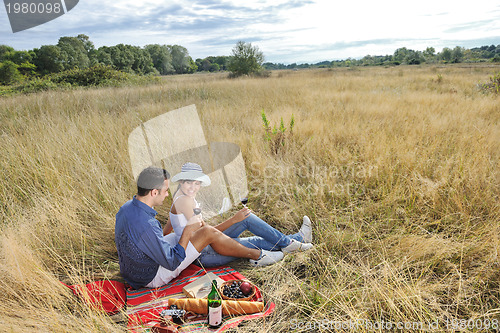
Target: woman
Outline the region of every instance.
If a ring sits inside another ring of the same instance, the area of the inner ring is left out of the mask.
[[[248,248],[260,249],[264,251],[281,251],[285,253],[308,250],[312,248],[312,229],[310,219],[304,215],[302,226],[297,234],[287,236],[275,229],[251,212],[250,208],[244,207],[228,220],[214,227]],[[179,182],[179,186],[173,197],[173,203],[170,212],[170,218],[164,229],[164,235],[168,234],[173,230],[177,237],[181,236],[186,221],[194,215],[193,209],[200,207],[195,198],[202,186],[209,186],[211,182],[209,177],[205,175],[198,164],[188,162],[183,165],[180,173],[172,177],[172,182]],[[221,255],[210,246],[206,246],[197,260],[204,266],[210,267],[226,264],[239,258]],[[246,229],[257,236],[243,238],[238,238]],[[258,261],[250,259],[251,265],[258,266]]]

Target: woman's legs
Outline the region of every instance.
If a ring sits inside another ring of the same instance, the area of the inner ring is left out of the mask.
[[[250,259],[250,263],[255,266],[264,266],[275,263],[283,258],[283,253],[280,251],[276,251],[272,252],[257,248],[253,246],[247,247],[235,239],[231,238],[212,226],[205,225],[193,233],[190,239],[190,243],[199,251],[199,249],[205,250],[208,247],[219,256],[228,258],[223,261],[219,261],[218,265],[229,262],[237,258],[246,258]],[[206,266],[214,266],[218,264],[211,263]]]
[[[229,237],[218,230],[211,226],[206,225],[194,231],[189,241],[199,252],[209,245],[218,253],[226,256],[233,255],[239,258],[258,259],[261,255],[261,251],[258,249],[245,247],[240,243]]]
[[[209,245],[202,250],[200,255],[197,260],[193,263],[199,265],[206,267],[213,267],[218,266],[225,265],[240,258],[229,256],[225,256],[218,253]]]
[[[236,241],[248,248],[261,249],[271,251],[277,251],[289,245],[292,239],[294,239],[300,242],[303,240],[303,236],[299,233],[291,235],[285,235],[269,225],[254,214],[250,214],[250,216],[244,220],[233,225],[224,231],[223,233],[232,238]],[[201,255],[198,259],[198,263],[206,267],[211,267],[227,264],[239,258],[231,256],[225,256],[218,253],[210,246],[207,246],[201,251]],[[256,236],[241,238],[237,238],[246,230],[251,232]]]
[[[289,245],[292,239],[301,240],[301,237],[298,233],[290,236],[285,235],[271,226],[254,214],[252,212],[248,217],[240,222],[234,224],[223,232],[231,238],[237,238],[243,231],[247,230],[259,237],[250,237],[246,238],[249,242],[259,248],[269,250],[278,250]]]

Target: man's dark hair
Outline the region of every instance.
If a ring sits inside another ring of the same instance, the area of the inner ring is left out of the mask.
[[[151,190],[156,189],[160,190],[162,186],[160,185],[159,180],[161,179],[158,174],[161,169],[163,175],[163,179],[162,181],[170,179],[170,175],[168,171],[164,169],[156,168],[152,167],[148,167],[142,171],[138,178],[137,193],[138,196],[144,196],[148,195]],[[156,182],[158,184],[155,186],[150,185],[146,187],[154,187],[152,188],[146,188],[138,184],[151,184]],[[151,178],[153,178],[158,178],[155,180]]]

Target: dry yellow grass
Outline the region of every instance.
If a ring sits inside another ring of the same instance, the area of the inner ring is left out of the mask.
[[[412,67],[290,71],[276,72],[268,79],[229,79],[222,75],[193,75],[166,77],[161,84],[155,86],[41,93],[0,99],[0,170],[1,174],[0,209],[0,331],[12,332],[123,331],[124,326],[83,306],[58,282],[79,283],[118,275],[114,236],[114,213],[135,192],[127,153],[127,136],[141,121],[189,104],[197,105],[208,141],[230,141],[242,147],[251,189],[250,206],[278,228],[295,232],[304,213],[314,219],[315,250],[289,257],[274,266],[253,270],[243,265],[239,268],[262,288],[267,298],[277,303],[277,311],[268,319],[239,327],[237,331],[287,332],[293,329],[304,331],[323,320],[342,322],[366,320],[366,325],[356,326],[361,331],[375,330],[368,325],[379,322],[437,323],[443,331],[452,319],[500,320],[500,203],[500,109],[499,96],[481,94],[475,87],[500,69],[488,67],[449,67]],[[274,126],[283,117],[286,125],[294,114],[295,127],[278,154],[270,154],[260,115],[263,109]]]

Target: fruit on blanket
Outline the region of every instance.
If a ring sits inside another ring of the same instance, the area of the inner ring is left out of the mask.
[[[239,288],[243,293],[246,297],[247,296],[252,292],[252,285],[248,282],[245,281],[240,284]]]
[[[255,286],[251,283],[247,281],[241,280],[229,280],[224,282],[220,288],[220,291],[224,299],[230,300],[247,301],[251,300],[254,297],[256,290]]]

